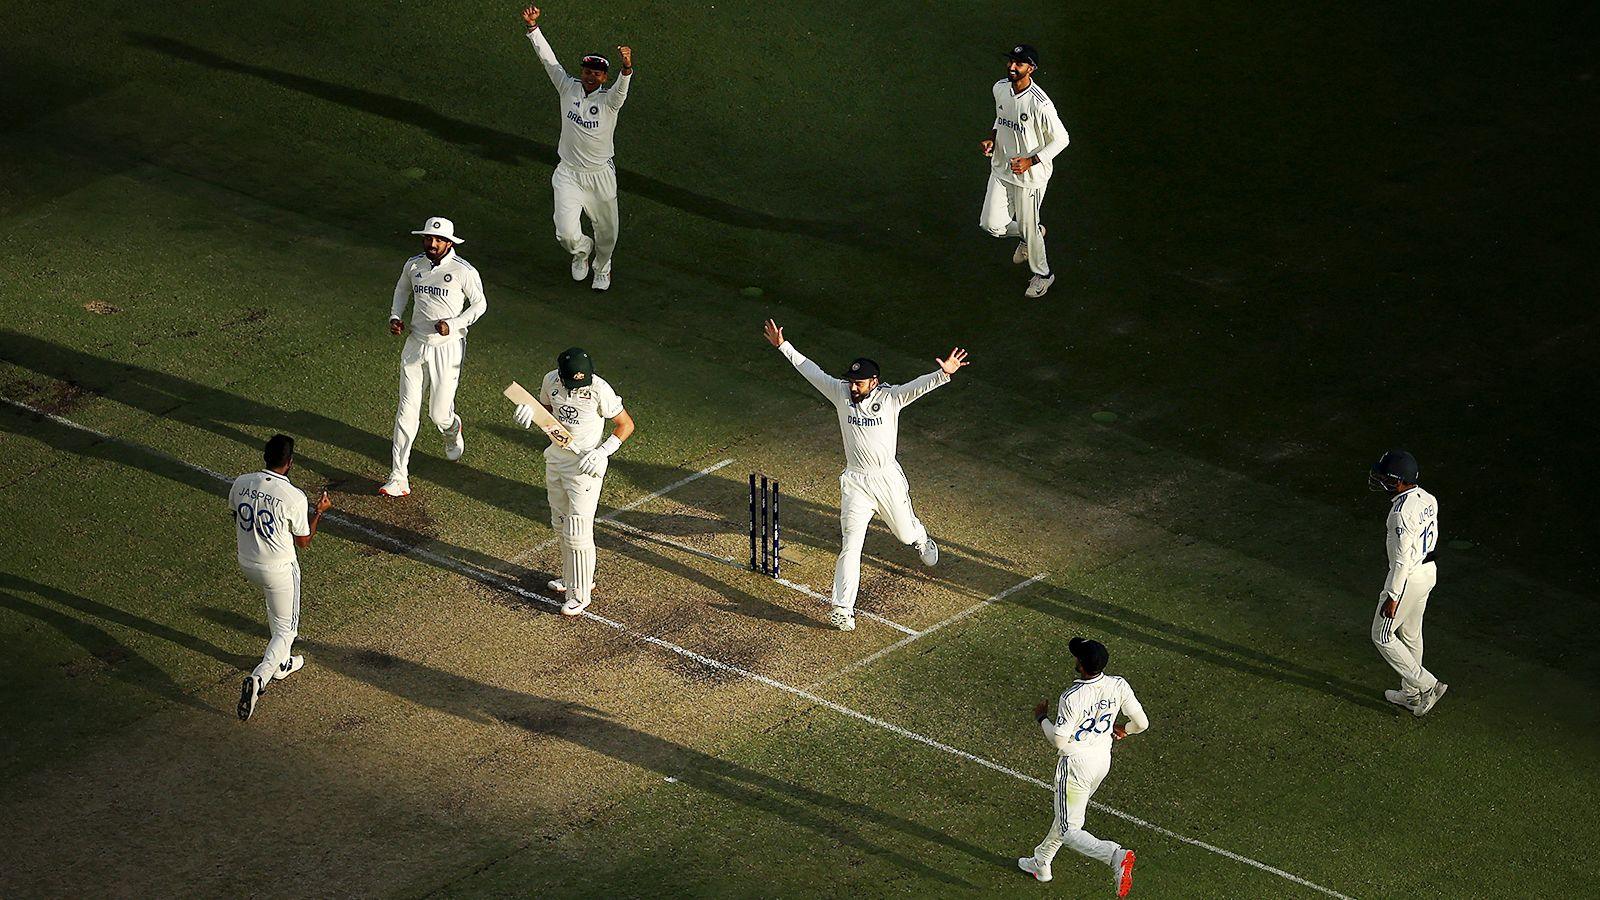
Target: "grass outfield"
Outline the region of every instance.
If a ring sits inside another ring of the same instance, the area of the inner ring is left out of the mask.
[[[817,2],[547,6],[546,32],[562,58],[630,42],[640,68],[618,131],[622,226],[613,290],[600,298],[570,281],[548,220],[558,114],[511,5],[125,7],[97,1],[14,11],[0,119],[0,526],[0,895],[896,896],[1098,894],[1105,871],[1064,854],[1047,889],[1013,869],[1049,823],[1052,758],[1026,711],[1070,682],[1067,639],[1098,636],[1152,715],[1153,730],[1121,745],[1087,827],[1139,851],[1137,897],[1585,895],[1600,876],[1584,848],[1600,837],[1596,635],[1585,430],[1570,419],[1595,387],[1595,239],[1583,181],[1594,133],[1590,10],[1300,11],[1241,4],[1063,9]],[[787,577],[825,592],[837,543],[839,442],[831,414],[758,332],[770,314],[826,369],[866,352],[902,381],[960,342],[975,364],[907,412],[900,455],[944,559],[928,571],[877,526],[867,541],[859,631],[832,633],[815,596],[742,571],[745,472],[764,468],[783,477]],[[499,388],[535,379],[572,343],[588,347],[641,426],[607,477],[595,617],[567,621],[531,599],[555,567],[537,442],[512,424]],[[452,216],[489,294],[459,395],[468,456],[447,464],[431,428],[417,441],[411,498],[382,503],[371,493],[387,469],[398,345],[383,329],[393,278],[426,215]],[[218,480],[255,466],[263,439],[280,429],[300,438],[296,483],[333,492],[338,518],[305,554],[304,672],[268,693],[248,726],[232,716],[238,681],[266,637],[259,600],[235,570]],[[1024,303],[1009,247],[974,228],[985,172],[976,153],[999,49],[1022,37],[1044,52],[1041,77],[1073,135],[1044,207],[1058,282],[1042,303]],[[1393,443],[1414,449],[1442,506],[1447,552],[1428,618],[1428,665],[1452,684],[1438,711],[1420,722],[1381,701],[1392,678],[1365,636],[1382,570],[1382,500],[1362,491],[1365,465]]]

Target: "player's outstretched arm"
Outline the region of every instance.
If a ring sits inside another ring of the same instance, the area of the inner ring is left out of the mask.
[[[890,394],[897,400],[901,407],[908,405],[932,390],[948,382],[952,375],[968,364],[967,351],[956,346],[946,358],[936,360],[938,366],[936,370],[904,384],[894,386],[888,389]]]
[[[797,350],[785,339],[782,327],[770,318],[764,323],[764,334],[768,342],[779,350],[804,377],[821,393],[836,405],[847,397],[847,389],[842,381],[827,374]]]
[[[626,100],[631,83],[631,78],[633,74],[633,52],[631,47],[625,45],[617,47],[622,64],[620,76],[613,85],[606,93],[606,104],[614,110],[621,108]]]
[[[527,36],[553,85],[559,90],[565,83],[569,77],[552,48],[544,36],[538,22],[541,12],[536,6],[531,5],[522,10],[522,18],[527,28]]]

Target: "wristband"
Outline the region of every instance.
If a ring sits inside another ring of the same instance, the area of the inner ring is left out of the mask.
[[[597,449],[601,450],[608,457],[613,454],[620,448],[622,441],[613,434],[607,438]]]

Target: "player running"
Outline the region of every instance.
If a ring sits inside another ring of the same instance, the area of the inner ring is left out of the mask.
[[[572,256],[571,273],[574,281],[582,281],[593,270],[592,290],[605,292],[611,284],[613,251],[618,240],[619,220],[613,138],[619,113],[627,97],[633,71],[633,57],[631,47],[618,46],[622,69],[615,86],[607,87],[610,62],[600,55],[585,55],[580,62],[580,77],[574,79],[565,71],[537,23],[542,11],[531,5],[522,11],[528,37],[561,100],[563,120],[558,150],[560,161],[552,175],[556,236],[559,244]],[[584,236],[581,215],[588,214],[595,237]]]
[[[840,478],[842,548],[836,564],[829,623],[843,632],[855,629],[854,609],[860,580],[860,558],[866,533],[874,513],[881,514],[896,538],[915,549],[926,566],[937,564],[938,547],[914,512],[905,475],[896,458],[900,411],[928,392],[949,382],[952,375],[968,363],[966,351],[956,346],[934,371],[903,385],[881,385],[877,363],[861,357],[851,363],[845,380],[829,376],[785,340],[782,328],[769,318],[764,325],[766,339],[836,408],[846,456],[846,467]]]
[[[979,144],[984,155],[993,159],[980,218],[980,227],[995,237],[1022,238],[1013,255],[1013,263],[1028,262],[1033,274],[1024,295],[1030,298],[1042,297],[1056,280],[1047,262],[1044,242],[1045,228],[1039,221],[1042,203],[1053,168],[1052,160],[1068,146],[1069,136],[1053,104],[1033,78],[1039,64],[1037,51],[1030,45],[1018,44],[1008,54],[1007,76],[994,84],[992,91],[996,111],[990,135]]]
[[[632,434],[636,425],[611,385],[595,373],[591,359],[584,349],[573,347],[559,354],[557,369],[546,374],[537,398],[572,435],[566,449],[552,443],[545,450],[547,491],[552,523],[561,552],[563,579],[549,582],[550,589],[567,595],[561,612],[572,617],[580,614],[591,604],[597,554],[592,531],[609,459]],[[534,424],[534,407],[518,404],[514,419],[526,429]],[[602,440],[607,419],[614,425],[612,434]]]
[[[279,433],[266,442],[263,455],[266,469],[236,477],[227,496],[228,507],[235,524],[238,563],[246,578],[264,592],[271,637],[261,662],[244,680],[236,714],[246,722],[254,711],[260,696],[272,682],[283,679],[303,668],[304,657],[290,654],[298,630],[301,602],[301,576],[295,549],[309,547],[323,514],[332,505],[325,490],[320,496],[313,514],[308,515],[308,497],[286,478],[293,463],[294,439]]]
[[[1423,666],[1422,622],[1428,599],[1437,579],[1435,556],[1439,541],[1438,500],[1418,485],[1419,467],[1413,456],[1404,450],[1386,452],[1372,468],[1368,477],[1369,488],[1393,494],[1385,532],[1389,568],[1372,624],[1371,637],[1381,656],[1401,677],[1401,690],[1385,690],[1385,698],[1420,717],[1426,715],[1449,688]]]
[[[424,383],[430,385],[429,417],[446,439],[446,459],[456,462],[464,453],[463,424],[453,405],[465,354],[467,329],[481,317],[487,306],[478,270],[456,253],[455,246],[465,242],[455,234],[451,220],[434,216],[411,234],[423,236],[423,253],[408,259],[396,284],[388,327],[393,336],[405,335],[408,329],[401,317],[409,300],[413,308],[410,332],[402,350],[399,400],[395,422],[390,476],[378,493],[390,497],[402,497],[410,493],[408,463],[418,428]]]
[[[1060,752],[1055,775],[1054,819],[1049,831],[1030,857],[1018,858],[1018,867],[1043,883],[1052,880],[1051,862],[1063,844],[1083,855],[1111,866],[1115,896],[1126,897],[1131,888],[1135,854],[1112,841],[1100,840],[1082,828],[1090,799],[1110,769],[1113,742],[1147,730],[1150,722],[1128,683],[1123,678],[1104,674],[1109,655],[1105,646],[1097,641],[1074,637],[1068,642],[1079,678],[1060,695],[1055,721],[1049,720],[1047,701],[1038,702],[1033,713],[1047,740]],[[1126,717],[1126,726],[1115,724],[1120,715]]]

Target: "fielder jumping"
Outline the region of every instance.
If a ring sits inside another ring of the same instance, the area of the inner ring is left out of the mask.
[[[455,411],[454,402],[465,354],[467,329],[481,317],[487,306],[478,270],[456,253],[454,247],[464,241],[455,235],[451,220],[434,216],[412,234],[424,236],[423,253],[408,259],[395,286],[388,331],[397,337],[408,331],[401,317],[409,300],[413,308],[411,324],[402,352],[399,397],[393,440],[391,474],[378,493],[397,498],[410,493],[408,463],[418,428],[424,384],[430,386],[429,418],[446,438],[446,459],[456,462],[464,453],[463,423]]]
[[[301,577],[295,549],[309,547],[323,514],[331,505],[326,491],[321,494],[313,514],[308,515],[308,497],[286,477],[293,464],[294,440],[278,433],[264,447],[265,469],[236,477],[228,493],[228,507],[235,524],[238,563],[246,578],[263,591],[271,637],[261,662],[243,682],[237,713],[241,720],[249,720],[267,686],[302,669],[305,658],[290,653],[298,631],[301,603]]]
[[[1033,713],[1047,740],[1060,752],[1055,775],[1055,816],[1049,831],[1030,857],[1018,858],[1018,867],[1043,883],[1052,880],[1051,862],[1063,844],[1083,855],[1110,865],[1116,897],[1128,896],[1136,854],[1112,841],[1102,840],[1082,829],[1091,797],[1109,771],[1113,742],[1147,730],[1150,721],[1125,679],[1103,674],[1110,654],[1099,641],[1074,638],[1068,642],[1079,678],[1059,697],[1056,720],[1049,720],[1047,701],[1038,702]],[[1119,716],[1126,716],[1127,725],[1116,725]]]
[[[552,175],[556,235],[558,243],[571,255],[571,278],[580,282],[593,270],[592,290],[608,291],[612,275],[612,254],[618,239],[619,222],[613,138],[619,113],[627,97],[633,71],[631,47],[618,46],[622,69],[615,86],[607,87],[610,61],[599,55],[584,56],[580,62],[580,77],[574,78],[565,71],[537,23],[542,11],[531,5],[522,11],[528,37],[561,100],[563,121],[558,150],[560,161]],[[581,216],[587,213],[594,231],[593,239],[583,234]]]
[[[1380,655],[1401,677],[1401,690],[1385,690],[1385,699],[1421,717],[1428,713],[1449,688],[1423,666],[1423,618],[1429,596],[1437,581],[1435,555],[1439,541],[1438,500],[1418,485],[1419,469],[1415,458],[1404,450],[1386,452],[1373,466],[1368,477],[1369,488],[1393,495],[1387,520],[1386,541],[1389,568],[1372,624],[1371,637]]]
[[[1069,136],[1053,104],[1032,77],[1038,68],[1038,53],[1031,45],[1018,44],[1008,54],[1007,75],[992,86],[995,115],[990,135],[979,144],[984,155],[993,159],[980,219],[980,227],[997,238],[1022,238],[1013,255],[1014,264],[1028,263],[1033,273],[1024,296],[1031,298],[1043,297],[1055,280],[1045,253],[1045,229],[1040,220],[1041,206],[1053,168],[1052,160],[1068,146]]]
[[[551,444],[545,450],[547,491],[552,527],[558,537],[563,577],[548,584],[551,589],[566,596],[562,614],[576,617],[591,604],[596,564],[596,551],[593,533],[595,518],[609,459],[635,431],[635,423],[611,385],[596,374],[587,351],[572,347],[558,355],[558,367],[545,376],[537,398],[572,435],[567,449]],[[514,419],[525,428],[532,428],[534,415],[532,406],[518,405]],[[613,423],[613,433],[602,440],[607,419]]]
[[[770,319],[765,322],[765,337],[836,408],[846,456],[846,467],[840,478],[842,547],[837,561],[831,600],[830,624],[844,632],[855,629],[854,609],[860,580],[860,559],[866,533],[874,513],[881,514],[894,536],[917,551],[926,566],[937,564],[939,548],[913,511],[907,479],[896,458],[900,410],[930,391],[949,382],[952,375],[968,363],[966,351],[956,346],[935,370],[904,385],[881,385],[877,363],[862,357],[850,363],[846,379],[830,377],[785,340],[782,328]]]

